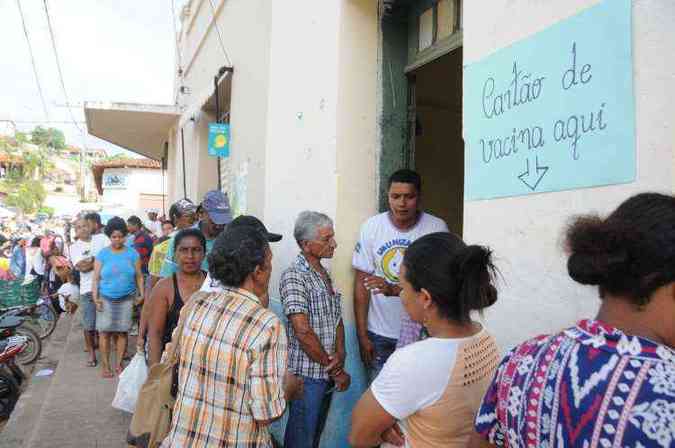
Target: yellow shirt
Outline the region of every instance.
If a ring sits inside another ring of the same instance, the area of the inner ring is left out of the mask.
[[[160,277],[160,272],[165,258],[169,248],[169,243],[174,240],[170,238],[163,242],[154,246],[148,265],[149,274],[156,277]]]

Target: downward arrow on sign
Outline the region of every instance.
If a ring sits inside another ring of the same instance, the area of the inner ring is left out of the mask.
[[[530,167],[530,160],[526,158],[526,171],[519,175],[518,177],[530,190],[535,191],[541,181],[550,168],[547,166],[540,166],[538,162],[538,156],[535,156],[535,167],[531,172]]]

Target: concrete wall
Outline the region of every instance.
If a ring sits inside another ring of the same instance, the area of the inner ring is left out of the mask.
[[[633,3],[633,52],[634,88],[636,100],[637,181],[630,184],[465,203],[464,235],[467,242],[487,244],[493,248],[504,279],[499,303],[487,313],[487,323],[504,349],[538,333],[551,332],[571,324],[580,317],[593,317],[598,306],[597,293],[594,289],[577,285],[567,275],[559,237],[571,215],[593,211],[607,213],[632,194],[649,190],[673,192],[673,129],[675,122],[669,106],[675,95],[675,62],[669,55],[675,54],[675,34],[671,25],[675,20],[675,3],[665,0],[642,0]],[[497,50],[537,32],[598,2],[594,0],[570,0],[563,2],[543,2],[535,0],[491,0],[489,10],[480,2],[464,1],[464,64],[478,60]]]
[[[178,186],[177,193],[182,193],[182,167],[180,157],[180,126],[184,130],[188,181],[188,197],[199,203],[205,192],[217,187],[217,160],[207,156],[207,126],[215,118],[201,111],[202,105],[213,91],[213,79],[219,68],[228,64],[219,40],[216,23],[221,34],[223,45],[234,68],[230,109],[231,139],[230,144],[231,156],[223,166],[226,172],[232,173],[230,179],[224,179],[223,186],[226,191],[236,181],[246,184],[244,198],[231,198],[233,202],[239,200],[247,205],[247,212],[262,216],[264,208],[265,194],[266,127],[267,119],[271,13],[273,2],[261,0],[213,0],[216,21],[209,0],[193,0],[189,2],[191,14],[184,20],[181,35],[181,58],[184,71],[182,83],[191,93],[178,95],[178,101],[184,112],[175,131],[178,137],[171,151],[174,155],[171,159],[177,162],[173,179]]]

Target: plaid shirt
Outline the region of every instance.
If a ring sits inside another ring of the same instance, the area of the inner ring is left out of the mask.
[[[286,370],[286,357],[287,343],[281,322],[273,312],[261,306],[257,297],[244,290],[227,288],[223,293],[201,294],[194,297],[195,303],[186,321],[179,349],[178,392],[170,431],[163,443],[162,447],[272,447],[272,442],[267,426],[259,423],[277,418],[283,414],[286,404],[283,392],[283,377]]]
[[[326,282],[319,273],[312,269],[304,256],[300,254],[292,266],[283,273],[280,282],[280,293],[285,315],[289,316],[298,313],[307,314],[310,326],[319,339],[324,350],[329,354],[335,353],[336,347],[336,329],[341,320],[341,295],[336,291],[331,294],[330,281]],[[298,340],[295,336],[293,326],[289,324],[287,328],[289,343],[288,365],[290,371],[298,375],[318,379],[328,379],[329,377],[323,366],[317,362],[313,361],[302,349]]]

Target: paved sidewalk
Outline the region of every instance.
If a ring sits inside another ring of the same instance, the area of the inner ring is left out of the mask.
[[[81,325],[76,321],[71,327],[63,357],[59,363],[47,395],[37,425],[25,448],[79,447],[118,448],[127,446],[125,439],[131,416],[111,407],[117,384],[117,379],[103,379],[100,375],[100,368],[90,368],[85,365],[87,357],[83,349],[84,345]],[[134,346],[130,340],[130,347]]]

